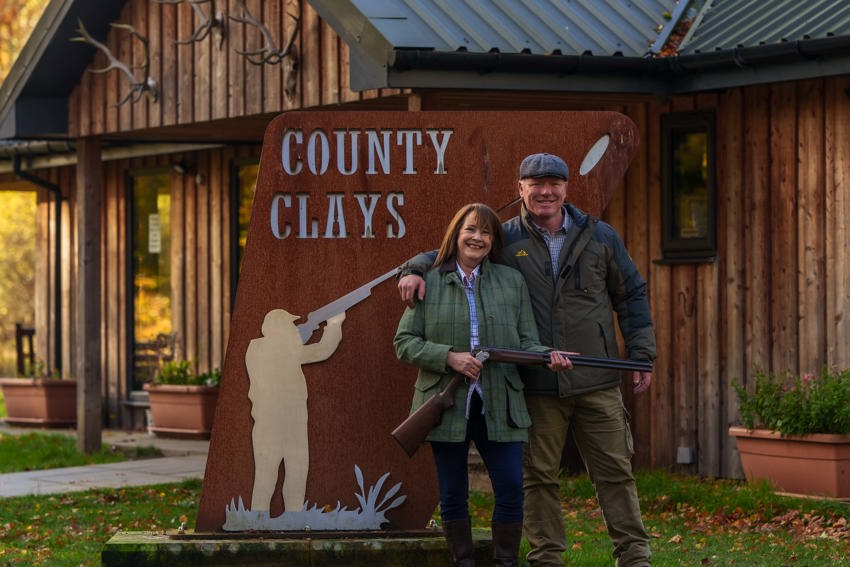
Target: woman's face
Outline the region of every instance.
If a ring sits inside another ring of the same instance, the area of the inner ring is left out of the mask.
[[[474,212],[470,212],[462,221],[457,241],[458,255],[458,261],[461,266],[470,270],[481,263],[486,256],[490,253],[492,246],[493,236],[489,228],[479,227],[477,216]]]

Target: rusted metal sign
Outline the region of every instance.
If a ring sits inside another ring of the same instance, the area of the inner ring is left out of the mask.
[[[504,220],[519,212],[517,183],[519,162],[529,153],[546,152],[559,155],[570,165],[569,200],[589,213],[600,215],[635,154],[638,137],[633,122],[616,112],[293,112],[274,118],[266,132],[246,248],[223,371],[223,377],[196,526],[197,531],[379,529],[423,529],[439,501],[431,450],[421,450],[410,460],[389,434],[408,414],[416,370],[397,361],[391,344],[403,308],[391,270],[418,252],[436,248],[448,221],[461,205],[480,201],[500,210]]]

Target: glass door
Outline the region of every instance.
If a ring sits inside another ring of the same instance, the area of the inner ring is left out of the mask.
[[[132,363],[130,381],[130,390],[141,390],[143,384],[152,380],[163,358],[173,355],[171,287],[171,215],[170,174],[166,171],[133,175],[131,179],[131,232],[132,264],[129,278],[132,283],[132,306],[130,315],[131,327]]]

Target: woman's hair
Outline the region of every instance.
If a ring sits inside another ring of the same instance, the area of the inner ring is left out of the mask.
[[[483,203],[470,203],[458,210],[450,222],[443,237],[434,265],[439,266],[448,260],[457,257],[457,242],[460,231],[467,216],[473,214],[477,227],[489,230],[492,236],[492,247],[488,256],[489,260],[499,262],[503,246],[503,232],[501,222],[495,211]]]

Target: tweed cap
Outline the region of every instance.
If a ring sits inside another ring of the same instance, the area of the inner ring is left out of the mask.
[[[530,155],[523,159],[520,166],[519,175],[519,179],[531,178],[550,177],[554,177],[566,180],[569,178],[569,170],[567,165],[560,157],[546,153],[539,153]]]

